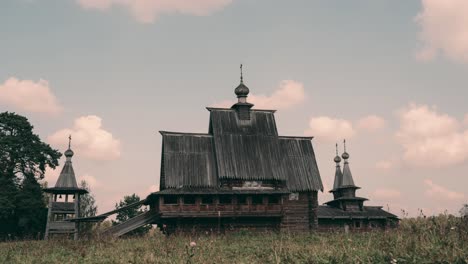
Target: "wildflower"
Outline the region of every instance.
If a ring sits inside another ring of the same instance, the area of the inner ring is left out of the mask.
[[[191,243],[190,241],[190,247],[195,247],[196,246],[196,242],[192,241]]]
[[[396,259],[392,259],[390,263],[393,264],[397,264],[398,261]]]
[[[454,230],[456,229],[456,227],[452,227],[449,229]]]

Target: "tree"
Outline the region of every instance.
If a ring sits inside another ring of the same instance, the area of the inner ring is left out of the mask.
[[[0,172],[2,176],[7,177],[11,179],[16,178],[22,180],[25,175],[29,175],[41,179],[44,177],[45,170],[48,166],[53,169],[58,165],[58,161],[62,154],[57,150],[52,149],[49,145],[41,141],[38,135],[33,133],[33,127],[29,122],[26,117],[21,116],[14,113],[4,112],[0,114]]]
[[[12,113],[4,112],[0,114],[0,239],[4,239],[11,236],[36,237],[37,232],[43,232],[46,215],[45,213],[45,205],[38,179],[43,179],[45,171],[47,167],[54,168],[58,165],[58,161],[61,156],[61,153],[40,140],[39,136],[33,133],[33,127],[25,117]]]
[[[125,209],[117,213],[116,221],[112,221],[112,225],[116,225],[126,221],[130,219],[147,211],[146,209],[141,208],[141,204],[140,206],[136,206]],[[136,203],[140,201],[140,196],[133,194],[129,196],[124,196],[124,199],[119,201],[119,203],[116,203],[115,208],[119,209],[132,204]],[[132,236],[141,236],[147,234],[152,227],[151,225],[145,225],[138,228],[128,233],[127,235]]]
[[[88,217],[95,216],[97,213],[97,205],[95,204],[95,200],[94,196],[91,192],[91,189],[88,183],[84,180],[83,179],[80,183],[80,188],[84,189],[88,191],[88,193],[81,196],[80,199],[80,216],[78,217]],[[80,237],[87,236],[91,236],[93,228],[93,223],[88,223],[84,222],[86,223],[80,223],[80,233],[81,233]]]
[[[47,220],[47,209],[43,199],[42,189],[40,185],[34,177],[31,175],[25,177],[21,186],[20,189],[17,200],[17,207],[18,229],[17,233],[20,237],[39,238],[43,237],[40,234],[44,232]]]
[[[468,219],[468,204],[464,204],[462,208],[461,208],[459,212],[461,217],[463,218],[467,217]]]
[[[88,191],[88,193],[81,196],[80,203],[80,217],[88,217],[95,216],[97,213],[97,205],[95,204],[95,200],[94,196],[91,192],[91,189],[88,183],[84,180],[83,179],[80,183],[80,188]]]

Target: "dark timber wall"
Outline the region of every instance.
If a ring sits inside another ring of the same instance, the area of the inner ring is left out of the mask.
[[[287,197],[287,195],[283,201],[283,218],[281,224],[281,230],[285,231],[298,232],[302,232],[311,230],[316,228],[318,224],[317,219],[317,209],[318,205],[317,196],[317,191],[311,192],[300,192],[296,198],[294,193]]]

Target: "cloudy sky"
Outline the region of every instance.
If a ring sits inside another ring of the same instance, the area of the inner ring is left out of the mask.
[[[425,214],[454,213],[468,200],[468,85],[468,0],[351,0],[255,0],[1,0],[0,8],[0,111],[13,111],[28,117],[43,140],[62,151],[66,149],[68,133],[73,135],[74,167],[78,177],[89,182],[97,199],[100,213],[110,209],[123,195],[135,193],[144,196],[158,189],[161,143],[160,130],[207,132],[209,115],[205,107],[229,105],[235,98],[233,90],[239,82],[239,64],[244,63],[244,78],[251,91],[250,101],[260,108],[278,109],[276,116],[279,132],[283,135],[312,135],[320,170],[326,189],[319,197],[321,203],[330,199],[328,192],[333,182],[335,143],[347,139],[351,167],[356,184],[362,187],[358,195],[370,198],[369,204],[378,204],[401,216],[401,208],[415,216],[421,207]],[[54,185],[59,171],[47,171],[46,180]]]

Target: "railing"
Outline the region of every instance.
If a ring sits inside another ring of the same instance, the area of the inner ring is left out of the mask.
[[[162,218],[166,217],[181,216],[193,216],[216,217],[223,216],[227,217],[234,216],[240,217],[245,216],[281,216],[283,208],[281,204],[261,204],[255,205],[249,204],[245,205],[233,204],[191,204],[189,205],[185,204],[163,204],[158,207]]]

